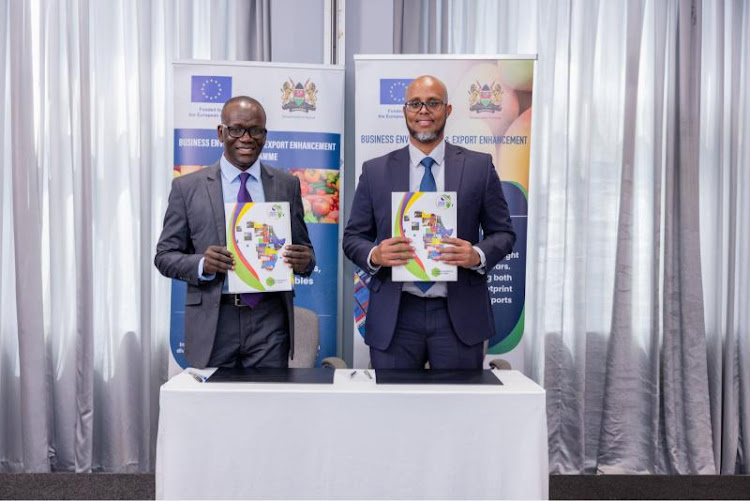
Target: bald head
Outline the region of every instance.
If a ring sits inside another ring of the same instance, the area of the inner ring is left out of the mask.
[[[257,108],[262,114],[264,121],[266,116],[264,109],[260,102],[253,98],[248,96],[235,96],[225,102],[221,112],[221,118],[223,123],[227,123],[227,119],[230,112],[234,110],[241,110],[251,108]]]
[[[429,88],[440,95],[442,100],[446,103],[448,103],[448,95],[447,88],[441,80],[431,75],[423,75],[414,79],[406,88],[406,101],[409,101],[410,90],[414,94],[417,89]]]

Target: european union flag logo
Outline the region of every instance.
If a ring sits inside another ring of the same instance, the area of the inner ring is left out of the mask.
[[[413,79],[380,79],[380,104],[393,105],[403,105],[405,102],[405,91],[407,86],[411,83]]]
[[[193,75],[192,82],[191,102],[225,103],[232,95],[232,77],[214,76],[201,76]]]

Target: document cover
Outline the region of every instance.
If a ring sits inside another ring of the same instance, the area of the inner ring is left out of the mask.
[[[284,247],[292,243],[291,234],[290,211],[289,202],[272,202],[270,203],[236,203],[225,204],[225,215],[227,223],[227,248],[235,256],[235,269],[228,272],[228,288],[230,293],[243,293],[285,291],[292,290],[293,282],[293,271],[283,260]]]
[[[393,192],[392,197],[392,206],[393,222],[392,233],[393,237],[404,236],[410,239],[416,250],[416,257],[403,266],[392,267],[392,281],[402,281],[444,282],[457,280],[457,269],[455,265],[447,265],[434,259],[439,255],[438,250],[444,246],[443,238],[456,236],[457,213],[456,206],[456,192]]]

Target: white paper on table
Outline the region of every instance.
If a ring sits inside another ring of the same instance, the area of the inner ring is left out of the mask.
[[[405,265],[392,267],[392,281],[423,281],[444,282],[457,280],[457,269],[455,265],[449,265],[435,260],[439,248],[450,245],[442,242],[443,237],[456,237],[457,215],[457,192],[392,192],[392,212],[393,216],[392,235],[410,238],[418,256]]]
[[[228,287],[230,293],[243,293],[285,291],[293,290],[293,271],[283,260],[284,246],[292,244],[291,233],[290,208],[288,202],[269,202],[267,203],[225,203],[225,215],[227,223],[227,248],[235,257],[235,269],[228,272]]]

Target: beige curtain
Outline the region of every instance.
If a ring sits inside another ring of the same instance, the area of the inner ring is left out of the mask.
[[[648,0],[621,2],[590,0],[425,0],[414,2],[396,0],[394,44],[400,53],[538,54],[534,94],[528,254],[525,348],[527,372],[547,389],[551,473],[729,473],[750,471],[750,439],[741,435],[750,425],[750,316],[750,273],[749,168],[750,163],[749,8],[743,0]]]
[[[81,471],[137,472],[153,470],[159,387],[167,375],[169,285],[151,265],[166,203],[171,173],[171,62],[176,59],[270,59],[269,1],[131,0],[21,0],[0,3],[0,49],[6,57],[0,58],[0,141],[3,151],[0,242],[0,472]]]

